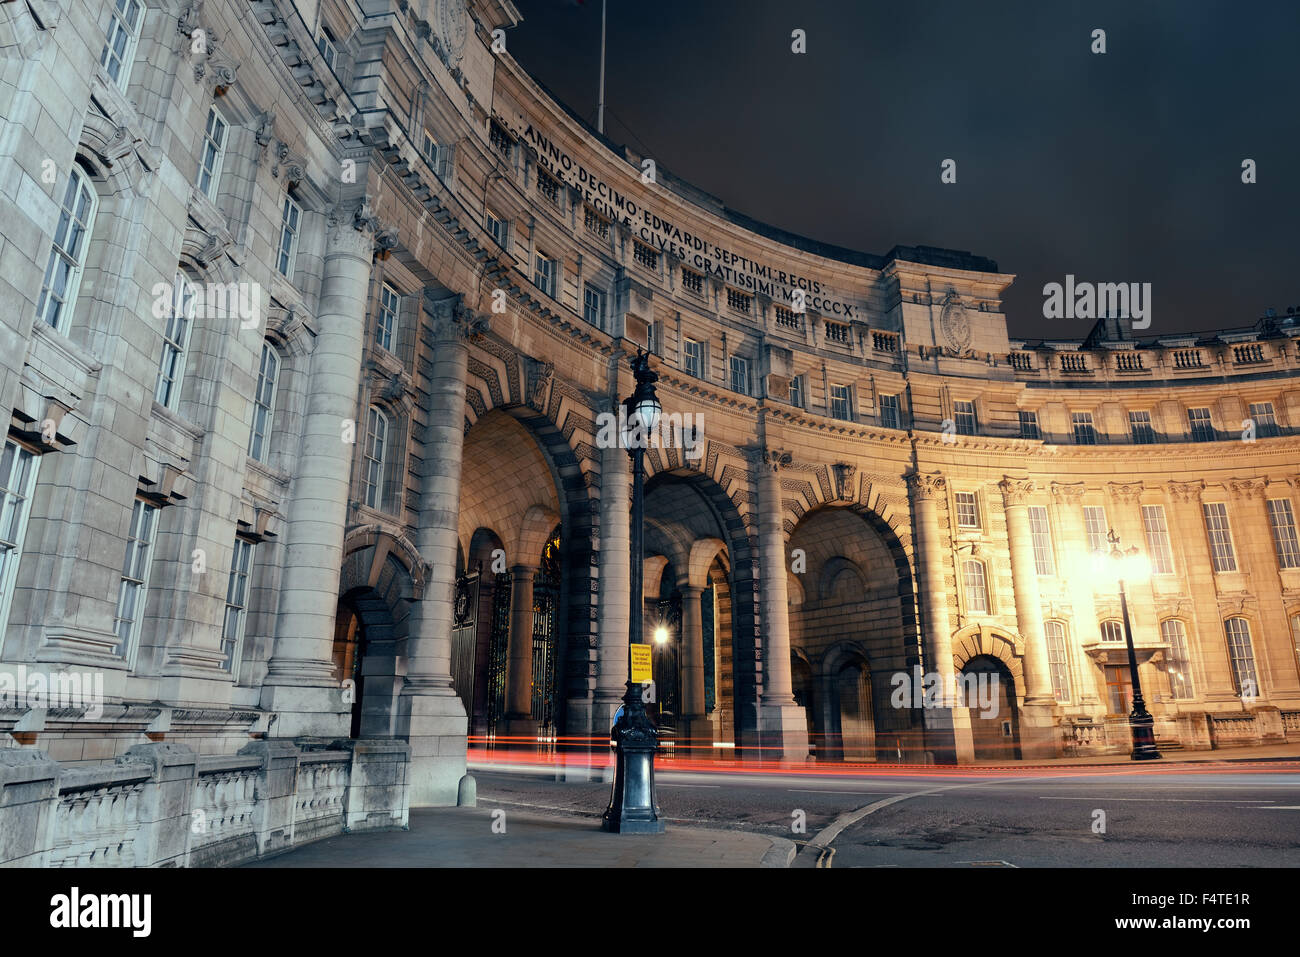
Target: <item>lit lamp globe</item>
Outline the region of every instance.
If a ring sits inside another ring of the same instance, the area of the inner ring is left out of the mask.
[[[655,428],[663,408],[649,384],[639,383],[632,396],[624,401],[625,414],[624,433],[625,446],[629,448],[644,447],[650,434]]]
[[[667,643],[669,636],[667,628],[661,625],[662,626],[657,627],[654,633],[654,638],[657,643],[662,644]]]

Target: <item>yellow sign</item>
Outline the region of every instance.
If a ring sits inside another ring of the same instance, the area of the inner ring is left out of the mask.
[[[633,683],[638,684],[652,681],[651,645],[647,644],[631,643],[630,647],[631,663],[631,679]]]

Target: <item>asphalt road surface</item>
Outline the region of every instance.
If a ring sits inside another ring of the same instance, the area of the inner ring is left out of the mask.
[[[1158,769],[1057,768],[1050,770],[975,773],[968,769],[911,774],[897,770],[846,775],[664,771],[656,775],[658,803],[669,824],[744,829],[791,839],[802,846],[796,866],[903,867],[1215,867],[1300,866],[1300,764],[1259,762],[1216,766],[1163,766]],[[609,801],[610,784],[598,781],[556,781],[552,772],[473,767],[481,805],[600,815]]]

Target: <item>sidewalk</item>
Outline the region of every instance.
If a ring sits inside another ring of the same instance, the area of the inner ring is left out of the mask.
[[[1207,763],[1300,760],[1300,742],[1276,745],[1241,747],[1191,751],[1177,750],[1162,753],[1162,759],[1147,766],[1162,766],[1185,763]],[[963,768],[1009,768],[1112,765],[1133,765],[1128,751],[1111,754],[1064,758],[1040,759],[1020,761],[983,761],[959,765]]]
[[[361,833],[331,838],[247,865],[251,867],[298,868],[365,867],[675,867],[707,868],[788,867],[796,849],[790,841],[742,831],[669,826],[663,835],[620,835],[601,832],[599,821],[591,817],[543,815],[505,809],[504,833],[493,833],[495,808],[413,808],[409,830]]]

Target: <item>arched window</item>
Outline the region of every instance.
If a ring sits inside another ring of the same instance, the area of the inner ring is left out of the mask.
[[[1055,699],[1059,701],[1068,701],[1070,697],[1068,670],[1068,662],[1066,652],[1066,636],[1064,624],[1058,621],[1046,621],[1044,627],[1048,658],[1048,663]]]
[[[277,382],[280,363],[279,354],[270,341],[264,341],[260,361],[258,377],[254,401],[254,412],[248,454],[250,458],[263,463],[268,461]]]
[[[194,285],[184,273],[178,270],[175,274],[171,289],[171,298],[167,308],[154,400],[166,408],[175,409],[179,396],[184,369],[190,332],[196,309],[196,290]]]
[[[1225,620],[1225,629],[1234,685],[1237,693],[1243,697],[1254,698],[1261,694],[1257,678],[1249,624],[1245,618],[1234,617]]]
[[[100,62],[109,76],[122,90],[126,89],[138,42],[144,7],[141,0],[116,0],[113,9]]]
[[[989,613],[989,601],[985,568],[983,563],[977,560],[968,560],[963,563],[963,579],[965,587],[967,610],[970,612]]]
[[[1179,619],[1168,619],[1160,623],[1162,642],[1169,644],[1168,663],[1167,671],[1169,675],[1171,696],[1176,699],[1184,699],[1193,697],[1194,693],[1185,628]]]
[[[1103,642],[1123,643],[1125,640],[1122,623],[1117,620],[1108,620],[1100,623],[1100,628],[1101,638]]]
[[[48,259],[38,303],[38,317],[59,332],[65,332],[74,308],[80,280],[84,270],[97,203],[97,196],[83,169],[74,164],[70,173]]]
[[[382,508],[382,487],[384,468],[385,447],[388,431],[388,419],[377,409],[372,407],[368,410],[366,434],[363,450],[363,499],[366,505],[373,508]]]

